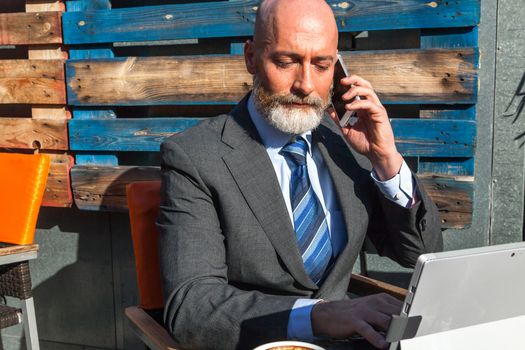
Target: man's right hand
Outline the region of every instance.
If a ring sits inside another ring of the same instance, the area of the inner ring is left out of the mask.
[[[326,302],[320,302],[314,305],[311,315],[313,335],[319,337],[325,337],[333,339],[346,339],[356,334],[360,335],[377,348],[385,348],[389,345],[379,331],[387,331],[393,314],[400,314],[403,303],[397,299],[387,294],[382,293],[349,300]]]

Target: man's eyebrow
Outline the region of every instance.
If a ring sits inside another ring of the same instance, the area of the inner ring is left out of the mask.
[[[276,51],[278,52],[274,52],[271,56],[273,58],[283,57],[283,56],[292,58],[293,59],[298,59],[302,58],[302,56],[294,52],[286,51]],[[332,62],[334,61],[334,57],[330,55],[325,55],[327,56],[316,56],[312,59],[315,61],[328,61]]]
[[[334,61],[334,57],[330,55],[326,56],[318,56],[314,57],[314,60],[319,61],[329,61],[333,62]]]

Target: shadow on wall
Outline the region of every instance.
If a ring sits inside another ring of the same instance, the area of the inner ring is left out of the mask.
[[[525,107],[525,71],[522,76],[521,80],[516,90],[503,115],[501,115],[505,118],[512,118],[512,124],[516,123],[523,111]],[[522,148],[525,144],[525,131],[516,136],[514,140],[520,140],[522,141],[519,147]]]
[[[73,208],[68,209],[56,208],[41,208],[35,240],[40,246],[39,258],[31,264],[31,269],[39,335],[43,349],[116,349],[119,345],[118,337],[122,335],[122,319],[120,315],[123,302],[131,305],[136,303],[136,289],[134,275],[133,256],[127,215],[123,213],[117,214],[83,211]],[[11,339],[20,338],[22,329],[15,330],[9,335]],[[6,349],[26,349],[23,342],[18,346],[8,346],[4,339]],[[121,291],[125,286],[126,292]]]

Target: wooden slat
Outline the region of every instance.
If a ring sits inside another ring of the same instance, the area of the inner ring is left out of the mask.
[[[70,144],[71,150],[80,151],[159,151],[160,143],[167,137],[197,124],[203,119],[191,118],[164,118],[126,119],[122,118],[110,120],[70,120],[69,125]],[[396,138],[398,149],[405,156],[463,157],[469,157],[473,155],[476,125],[474,121],[453,120],[409,119],[393,119],[392,124]]]
[[[65,106],[46,106],[32,105],[31,107],[32,119],[55,119],[62,120],[72,118],[70,113]]]
[[[79,44],[113,42],[181,39],[244,36],[252,35],[256,11],[260,1],[256,0],[213,2],[190,4],[137,7],[98,11],[72,12],[64,14],[64,36],[66,44]],[[414,0],[390,1],[351,0],[353,1],[327,0],[334,11],[340,31],[350,31],[420,28],[430,28],[476,26],[479,22],[480,0],[444,1]]]
[[[16,254],[31,252],[36,252],[40,249],[38,244],[29,244],[27,245],[16,245],[4,247],[0,248],[0,256],[6,256]]]
[[[463,228],[471,223],[473,206],[472,208],[473,184],[474,178],[470,176],[440,176],[429,174],[418,174],[425,188],[437,206],[440,212],[443,228]]]
[[[47,45],[33,45],[28,48],[28,59],[57,59],[64,60],[68,58],[67,51],[62,50],[62,46],[59,44],[51,44]],[[62,1],[48,0],[25,0],[26,2],[25,8],[27,13],[54,11],[59,14],[65,10],[65,6]],[[32,106],[32,117],[37,118],[68,119],[69,115],[65,107],[61,106]]]
[[[43,206],[56,207],[70,207],[73,202],[73,198],[71,188],[70,171],[73,165],[73,157],[69,155],[50,154],[51,162],[47,184],[42,203]]]
[[[61,12],[65,11],[65,5],[63,0],[25,0],[26,2],[25,8],[27,12],[32,12],[53,11],[61,11]]]
[[[71,146],[71,150],[80,151],[159,151],[161,142],[166,138],[175,133],[183,131],[190,127],[199,123],[203,119],[195,118],[148,118],[144,119],[117,119],[95,120],[77,120],[73,119],[69,123]]]
[[[243,56],[217,56],[163,57],[136,57],[90,60],[71,60],[66,63],[68,98],[69,104],[78,105],[128,105],[237,103],[252,87],[252,77],[246,70]],[[477,73],[474,66],[478,58],[477,49],[437,50],[401,50],[361,52],[344,52],[343,56],[351,72],[360,75],[371,82],[384,103],[475,103],[477,84]]]
[[[364,296],[374,294],[382,293],[386,293],[404,302],[406,296],[408,292],[406,289],[381,281],[374,279],[361,275],[356,274],[352,274],[349,286],[348,291],[359,296]]]
[[[160,170],[156,167],[133,167],[129,166],[113,167],[85,166],[76,166],[71,170],[73,192],[75,203],[80,209],[93,210],[126,211],[127,207],[125,195],[125,187],[129,182],[160,180]],[[472,193],[473,177],[438,177],[430,175],[421,175],[420,178],[425,188],[436,203],[440,211],[443,228],[461,228],[470,224],[472,213]]]
[[[124,166],[114,167],[92,166],[77,166],[71,168],[71,174],[73,193],[75,203],[80,209],[89,210],[126,211],[127,207],[125,187],[129,182],[156,180],[160,180],[160,169],[156,167],[142,167]]]
[[[28,59],[57,59],[64,60],[68,58],[67,51],[64,51],[61,45],[58,44],[54,45],[44,45],[32,46],[28,51]]]
[[[393,119],[392,124],[396,141],[396,145],[400,153],[408,157],[424,156],[431,157],[470,157],[474,155],[475,140],[476,134],[476,123],[473,121],[449,120],[423,119]]]
[[[134,332],[145,344],[149,349],[156,350],[173,350],[180,349],[176,345],[173,339],[169,334],[167,330],[142,309],[135,306],[125,308],[125,314],[129,321],[131,327]]]
[[[39,44],[62,43],[62,32],[59,12],[40,12],[36,13],[0,13],[0,45],[30,45]]]
[[[21,103],[30,104],[66,104],[64,68],[64,62],[61,60],[0,60],[0,103],[6,104],[10,103],[15,104]]]
[[[18,118],[0,118],[0,147],[5,148],[33,149],[48,150],[68,150],[68,141],[67,120]]]
[[[28,47],[27,54],[28,58],[32,60],[52,60],[56,59],[61,60],[65,60],[68,58],[67,51],[62,50],[62,46],[58,43],[57,44],[39,45],[32,45]],[[36,12],[38,13],[50,11],[57,11],[59,18],[65,9],[65,5],[62,1],[48,0],[25,0],[26,4],[26,12]],[[31,106],[31,114],[33,118],[46,119],[69,119],[69,114],[64,106]]]

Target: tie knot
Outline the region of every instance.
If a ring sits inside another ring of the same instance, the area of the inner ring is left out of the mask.
[[[306,142],[303,138],[299,137],[295,141],[291,141],[282,148],[280,152],[286,159],[291,161],[297,166],[306,165],[306,155],[308,150],[308,146]]]

